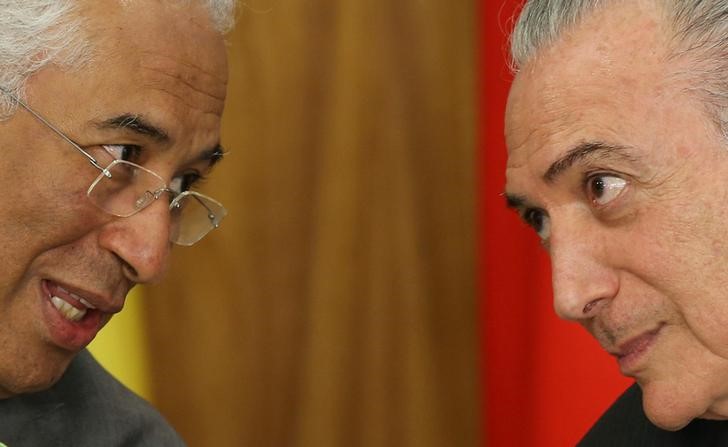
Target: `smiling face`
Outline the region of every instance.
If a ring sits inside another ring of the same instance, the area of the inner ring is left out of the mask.
[[[165,269],[170,248],[168,202],[160,199],[133,217],[115,218],[97,209],[86,197],[87,188],[99,173],[79,152],[20,107],[13,117],[0,123],[0,192],[0,248],[0,387],[0,398],[48,387],[58,379],[74,355],[88,343],[111,316],[122,308],[126,294],[134,284],[159,280]],[[208,171],[218,149],[220,120],[225,94],[227,69],[223,39],[207,21],[207,12],[193,5],[171,6],[155,1],[83,1],[80,12],[86,19],[84,31],[92,46],[93,59],[82,68],[70,71],[50,66],[34,74],[27,82],[25,102],[104,164],[122,156],[158,173],[171,186],[190,182]]]
[[[643,390],[644,407],[649,418],[659,426],[676,430],[696,417],[727,419],[728,415],[728,241],[725,234],[728,215],[728,146],[696,96],[686,92],[692,84],[677,74],[691,62],[669,59],[659,12],[640,1],[595,14],[523,66],[513,85],[508,102],[506,132],[509,154],[506,191],[511,204],[538,232],[551,256],[555,310],[561,317],[581,323],[617,361],[623,373],[636,379]]]

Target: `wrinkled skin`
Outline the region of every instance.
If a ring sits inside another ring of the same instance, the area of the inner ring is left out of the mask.
[[[11,119],[0,122],[0,168],[4,174],[0,178],[0,248],[0,398],[47,388],[60,377],[73,357],[123,305],[126,294],[135,284],[158,281],[164,272],[170,251],[167,200],[159,200],[143,211],[129,218],[113,218],[94,207],[85,196],[86,190],[99,173],[76,150],[33,118],[28,112],[20,108]],[[223,38],[211,28],[205,11],[194,6],[176,7],[153,1],[85,0],[79,12],[86,18],[84,33],[92,45],[93,59],[79,69],[62,69],[50,65],[31,76],[26,87],[26,102],[92,154],[108,158],[101,145],[135,144],[141,148],[137,162],[157,172],[167,181],[189,172],[204,173],[209,170],[209,161],[199,158],[218,144],[220,121],[225,95],[227,66]],[[99,308],[91,329],[81,334],[63,323],[44,290],[43,281],[53,281],[81,294]],[[100,127],[96,124],[124,113],[139,116],[167,134],[167,139],[154,138],[122,127]]]
[[[506,135],[509,154],[506,191],[514,207],[539,233],[552,260],[554,304],[558,316],[580,323],[616,358],[623,373],[636,379],[643,390],[646,415],[657,425],[672,430],[681,428],[694,418],[728,418],[728,241],[725,228],[728,217],[728,146],[696,93],[687,92],[694,81],[679,73],[690,69],[694,61],[666,57],[669,49],[660,14],[648,2],[628,2],[595,14],[526,63],[514,81],[507,106]]]

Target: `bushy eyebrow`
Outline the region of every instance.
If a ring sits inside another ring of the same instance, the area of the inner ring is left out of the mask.
[[[144,118],[138,115],[130,114],[123,114],[95,123],[96,127],[100,129],[115,129],[122,128],[127,129],[144,136],[150,137],[158,142],[169,142],[169,135],[162,129],[152,124]]]
[[[121,128],[126,129],[143,136],[150,137],[154,140],[160,143],[164,143],[169,142],[170,138],[167,132],[159,127],[154,125],[140,115],[128,114],[123,114],[95,123],[95,126],[100,129],[117,129]],[[205,150],[201,152],[198,158],[201,161],[207,161],[211,167],[218,163],[223,157],[226,152],[220,144],[216,144],[214,147]]]
[[[542,179],[547,183],[553,183],[556,179],[573,165],[586,159],[616,159],[636,163],[638,160],[629,152],[627,147],[623,146],[615,145],[600,141],[581,142],[557,160],[552,163],[544,174]]]

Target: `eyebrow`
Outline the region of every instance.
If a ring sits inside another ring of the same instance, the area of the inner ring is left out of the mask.
[[[575,164],[589,158],[614,159],[625,160],[631,162],[637,162],[636,158],[627,152],[627,147],[623,146],[615,145],[600,141],[592,141],[588,142],[582,142],[570,150],[560,158],[551,164],[543,176],[543,180],[548,183],[553,183],[558,177]]]
[[[543,176],[543,180],[548,183],[553,183],[561,175],[575,164],[583,161],[586,159],[611,159],[624,160],[634,163],[638,161],[636,157],[629,153],[627,147],[618,145],[611,144],[601,141],[590,141],[588,142],[583,142],[574,147],[561,157],[551,164]],[[506,206],[511,209],[520,210],[529,206],[527,197],[517,194],[503,193],[506,201]]]
[[[167,133],[162,129],[152,124],[144,118],[138,115],[130,114],[124,114],[110,118],[100,122],[95,123],[96,127],[100,129],[117,129],[121,128],[130,130],[140,135],[150,137],[158,142],[166,142],[170,139]]]
[[[501,194],[505,197],[506,202],[506,206],[509,208],[518,210],[524,208],[528,200],[523,196],[514,194],[506,193]]]
[[[121,128],[130,130],[140,135],[150,137],[157,142],[164,143],[170,140],[169,135],[162,129],[154,125],[139,115],[129,114],[123,114],[95,123],[96,127],[100,129],[117,129]],[[214,147],[205,150],[199,155],[198,160],[203,161],[207,161],[211,167],[218,163],[223,158],[226,153],[225,149],[218,143]]]
[[[227,152],[219,143],[216,146],[210,149],[204,151],[199,155],[199,160],[204,161],[208,161],[210,168],[217,164],[218,162],[222,160],[224,156]]]

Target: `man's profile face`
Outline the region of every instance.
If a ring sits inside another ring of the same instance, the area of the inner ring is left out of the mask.
[[[652,421],[665,428],[678,429],[695,417],[728,418],[728,240],[728,146],[697,95],[689,92],[695,81],[681,72],[690,72],[693,62],[685,58],[667,58],[667,43],[659,12],[640,1],[597,12],[522,67],[514,82],[507,110],[506,138],[509,149],[506,191],[513,206],[537,229],[551,257],[555,308],[559,316],[581,323],[617,360],[622,373],[635,378],[643,389],[645,411]]]
[[[135,283],[157,281],[164,271],[170,247],[168,201],[163,198],[129,218],[114,218],[95,208],[86,197],[86,190],[99,173],[82,155],[20,107],[12,118],[0,123],[1,172],[0,182],[0,334],[0,398],[48,387],[59,378],[72,358],[123,305],[125,295]],[[110,156],[131,155],[131,160],[161,175],[167,181],[207,174],[210,166],[210,154],[217,146],[226,85],[226,61],[223,40],[207,20],[207,13],[194,3],[177,7],[154,1],[89,0],[81,2],[80,11],[85,20],[84,34],[91,45],[92,59],[80,69],[64,70],[50,65],[28,78],[25,101],[92,155],[109,162]],[[94,306],[78,321],[70,321],[50,301],[55,294],[76,307],[79,296]],[[136,117],[135,125],[107,125],[122,116]]]

